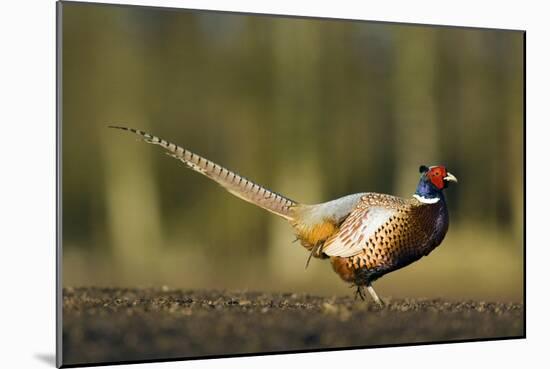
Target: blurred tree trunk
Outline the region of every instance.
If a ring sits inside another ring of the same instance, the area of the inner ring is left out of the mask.
[[[459,151],[464,164],[462,168],[464,178],[461,183],[460,213],[463,221],[475,222],[480,221],[485,222],[485,226],[492,227],[496,225],[497,201],[497,195],[499,191],[498,170],[498,162],[505,159],[501,157],[495,157],[498,153],[497,136],[503,125],[497,123],[499,97],[498,88],[495,84],[495,65],[497,61],[488,57],[486,50],[495,46],[488,42],[488,33],[479,34],[473,31],[462,33],[460,38],[456,44],[449,44],[450,49],[458,47],[462,50],[462,58],[458,64],[459,113],[461,129],[456,137]]]
[[[120,44],[113,40],[122,33],[118,32],[104,35],[101,53],[110,57],[97,60],[97,78],[94,83],[97,98],[101,103],[105,114],[96,118],[103,123],[104,128],[101,141],[106,173],[105,178],[107,222],[115,265],[120,268],[117,272],[121,282],[133,283],[143,270],[153,271],[156,258],[151,255],[159,255],[157,249],[162,247],[161,221],[155,171],[151,159],[150,146],[137,142],[136,137],[124,132],[106,129],[108,124],[119,124],[147,130],[148,124],[145,94],[147,87],[147,74],[142,61],[146,51],[141,43],[125,43],[125,48],[113,47]],[[123,68],[117,69],[107,64],[114,61]],[[124,25],[124,21],[116,20],[115,27]],[[102,86],[117,86],[106,91]]]
[[[494,72],[490,74],[492,87],[496,91],[494,107],[491,113],[496,124],[492,125],[487,122],[485,124],[493,131],[495,151],[492,155],[495,159],[495,173],[492,183],[495,206],[494,215],[498,227],[509,229],[516,240],[513,245],[521,245],[523,221],[523,177],[522,173],[523,161],[523,133],[521,128],[523,119],[523,96],[522,69],[523,65],[522,44],[522,33],[512,35],[501,32],[493,32],[487,40],[494,48],[495,57],[499,60],[498,64],[493,68]]]
[[[522,246],[524,227],[524,194],[525,190],[524,185],[524,149],[525,132],[519,127],[524,125],[524,110],[525,108],[523,99],[524,89],[523,71],[525,67],[523,58],[524,34],[516,34],[511,41],[508,55],[514,56],[505,59],[507,68],[502,78],[506,83],[503,91],[508,91],[505,97],[506,137],[505,148],[508,158],[507,167],[502,169],[504,176],[503,181],[507,181],[509,190],[501,201],[509,203],[511,207],[511,214],[514,233],[518,246]]]
[[[279,136],[275,141],[283,146],[277,148],[279,157],[275,171],[273,189],[297,201],[304,202],[316,202],[322,199],[323,189],[320,178],[316,139],[320,135],[316,132],[319,112],[320,42],[318,22],[310,20],[296,20],[292,23],[276,18],[273,22],[273,96],[275,109],[273,123]],[[305,263],[307,255],[298,243],[292,244],[293,238],[286,223],[274,217],[272,221],[269,260],[272,270],[277,278],[308,278],[301,269],[285,268],[287,261],[302,257]],[[291,270],[300,270],[292,276]]]
[[[417,182],[417,170],[421,164],[430,165],[439,164],[440,157],[439,134],[439,127],[436,120],[436,114],[434,98],[434,80],[436,64],[435,41],[435,32],[434,28],[402,26],[395,29],[394,36],[396,41],[394,75],[392,83],[393,87],[395,122],[395,134],[394,149],[396,153],[395,158],[395,183],[396,193],[402,196],[410,196],[414,192]]]

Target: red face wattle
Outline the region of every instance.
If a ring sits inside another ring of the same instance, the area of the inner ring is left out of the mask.
[[[443,166],[433,166],[435,167],[430,167],[427,173],[426,172],[426,176],[434,186],[440,190],[441,190],[446,187],[445,186],[445,182],[444,178],[447,177],[447,171],[445,167]]]

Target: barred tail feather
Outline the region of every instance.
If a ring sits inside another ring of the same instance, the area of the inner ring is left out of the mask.
[[[251,181],[246,178],[192,152],[172,143],[143,131],[131,128],[119,126],[109,126],[109,128],[119,129],[132,132],[138,135],[146,142],[160,146],[167,150],[169,155],[181,161],[190,168],[210,178],[219,184],[232,194],[244,200],[267,210],[288,220],[293,220],[293,214],[292,209],[298,204],[293,201],[263,187]]]

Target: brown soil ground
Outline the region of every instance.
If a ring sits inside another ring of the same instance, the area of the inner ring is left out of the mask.
[[[155,289],[75,288],[68,288],[63,290],[63,364],[68,365],[104,362],[133,361],[243,354],[373,346],[440,341],[454,341],[489,338],[520,337],[524,336],[524,308],[522,304],[475,301],[452,301],[417,299],[387,299],[385,308],[380,308],[370,301],[355,301],[352,297],[321,297],[289,293],[277,294],[273,293]]]

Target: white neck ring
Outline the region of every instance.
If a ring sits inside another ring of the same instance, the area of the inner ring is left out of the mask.
[[[440,201],[440,199],[439,197],[431,198],[426,198],[421,196],[417,194],[413,194],[414,199],[415,198],[422,203],[427,204],[434,204]]]

